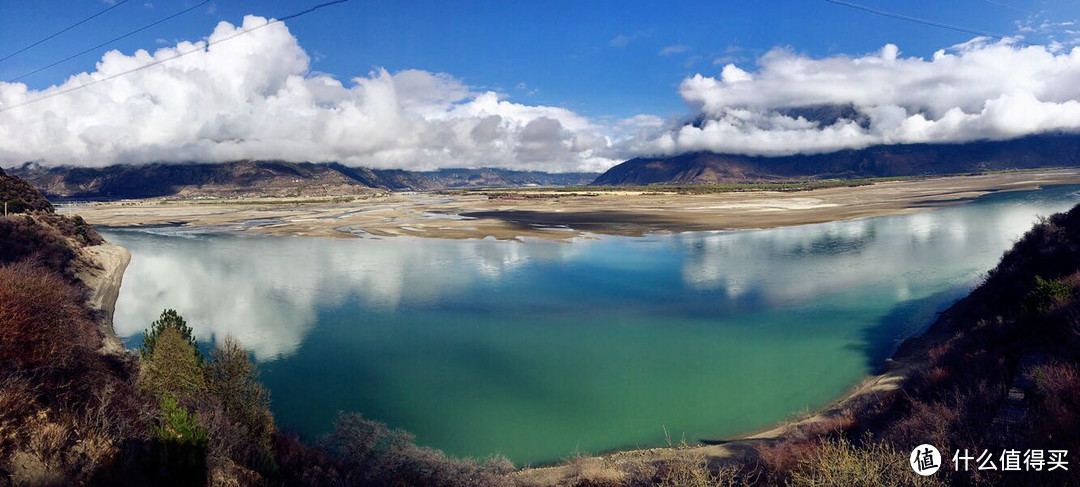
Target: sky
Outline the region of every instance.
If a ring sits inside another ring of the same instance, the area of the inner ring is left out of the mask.
[[[760,155],[824,152],[884,143],[957,142],[1080,128],[1080,27],[1075,2],[1059,0],[858,1],[858,5],[1010,37],[1008,41],[892,18],[823,0],[699,2],[347,2],[247,33],[205,49],[204,45],[318,3],[314,0],[175,2],[130,0],[83,24],[0,63],[0,110],[182,52],[200,51],[136,73],[0,113],[0,167],[35,161],[44,164],[100,165],[165,161],[219,161],[250,158],[344,162],[353,165],[415,169],[488,166],[557,171],[600,171],[631,157],[703,150]],[[23,2],[0,0],[0,59],[121,0]],[[847,118],[825,122],[800,118],[789,109],[825,105],[850,106]],[[190,7],[194,9],[150,28],[29,76],[24,74]]]

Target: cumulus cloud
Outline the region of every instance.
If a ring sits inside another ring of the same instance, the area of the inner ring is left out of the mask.
[[[717,74],[687,77],[678,91],[693,113],[674,122],[643,114],[621,120],[592,120],[565,108],[516,103],[492,91],[478,91],[451,74],[409,69],[395,72],[379,69],[347,81],[311,69],[312,59],[282,22],[207,48],[208,43],[266,23],[264,18],[248,16],[240,27],[222,21],[204,42],[182,42],[152,52],[141,50],[129,55],[113,50],[104,55],[93,72],[76,74],[58,86],[35,91],[20,83],[0,83],[0,106],[16,105],[190,51],[190,55],[64,95],[0,113],[0,166],[35,161],[48,165],[279,159],[293,161],[336,161],[355,166],[425,170],[449,167],[496,167],[551,171],[601,171],[634,156],[706,151],[766,156],[822,152],[884,144],[1005,139],[1034,133],[1080,129],[1080,47],[1067,50],[1060,45],[1034,46],[977,38],[926,57],[906,57],[892,43],[868,55],[815,58],[777,47],[760,57],[752,67],[741,63],[744,49],[730,45],[714,62],[726,62]],[[648,31],[612,38],[612,47],[624,46]],[[666,47],[660,54],[686,52],[689,48],[680,45]],[[536,91],[522,82],[516,91],[530,94]]]
[[[1043,46],[1019,46],[1009,41],[990,42],[986,39],[978,39],[934,53],[931,58],[903,57],[896,45],[888,44],[875,53],[859,57],[839,56],[814,58],[777,48],[760,57],[757,70],[747,70],[730,63],[724,66],[718,76],[695,75],[682,81],[678,92],[696,114],[692,123],[682,123],[624,143],[625,152],[644,154],[668,154],[702,150],[755,155],[779,155],[822,152],[880,144],[935,142],[959,142],[987,139],[1004,139],[1041,132],[1080,129],[1080,47],[1067,51]]]
[[[114,50],[103,55],[94,72],[74,75],[61,85],[38,91],[19,83],[0,83],[0,106],[12,106],[195,49],[194,54],[62,96],[0,113],[0,164],[8,165],[31,161],[54,164],[102,165],[124,163],[199,161],[214,162],[243,159],[279,159],[295,161],[333,161],[379,168],[434,169],[442,167],[501,167],[555,171],[604,169],[620,161],[609,157],[611,142],[592,121],[564,108],[513,103],[492,92],[476,92],[452,75],[410,69],[392,73],[381,68],[347,82],[310,70],[311,59],[283,23],[277,23],[220,44],[182,42],[151,53],[142,49],[129,56]],[[240,27],[222,21],[207,39],[211,42],[266,23],[264,18],[248,16]]]

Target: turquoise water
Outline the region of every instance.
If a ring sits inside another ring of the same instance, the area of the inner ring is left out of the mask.
[[[132,344],[163,307],[177,308],[207,345],[231,333],[255,353],[270,391],[278,425],[312,438],[327,432],[338,411],[354,411],[415,433],[418,442],[461,457],[503,453],[518,464],[556,461],[572,454],[665,444],[665,429],[673,441],[716,439],[764,427],[806,409],[824,406],[881,364],[900,340],[917,332],[972,287],[1038,216],[1064,210],[1079,202],[1078,187],[1061,186],[1039,191],[994,194],[968,204],[912,214],[765,230],[628,237],[579,238],[571,243],[468,241],[410,238],[333,240],[316,238],[256,237],[176,228],[102,231],[108,240],[127,246],[133,255],[117,304],[116,330]]]

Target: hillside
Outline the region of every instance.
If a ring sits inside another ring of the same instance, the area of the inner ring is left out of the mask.
[[[30,211],[36,211],[53,212],[53,207],[34,187],[18,177],[8,175],[0,169],[0,215],[4,211],[11,213],[20,213]]]
[[[1030,168],[1074,166],[1080,165],[1080,134],[1051,134],[1025,137],[1004,141],[984,141],[961,144],[934,144],[882,145],[859,150],[846,150],[822,154],[771,157],[718,154],[705,152],[691,153],[670,157],[633,159],[613,167],[592,182],[596,185],[704,184],[747,182],[752,181],[830,178],[859,178],[961,173]]]
[[[586,184],[597,176],[592,173],[574,173],[556,174],[498,169],[446,169],[428,172],[355,168],[335,163],[323,164],[270,161],[239,161],[220,164],[171,164],[117,165],[100,168],[90,168],[63,166],[50,168],[28,163],[8,171],[22,178],[51,198],[76,199],[110,199],[173,196],[185,197],[316,196],[363,194],[375,191],[436,190],[449,188],[543,186]]]

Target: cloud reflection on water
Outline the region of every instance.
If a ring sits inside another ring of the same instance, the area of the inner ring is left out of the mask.
[[[563,259],[577,250],[576,246],[543,242],[527,245],[490,241],[453,242],[425,239],[357,240],[332,240],[312,238],[280,238],[202,237],[172,241],[178,237],[126,231],[108,235],[131,249],[134,257],[125,275],[115,317],[116,332],[122,336],[138,335],[165,306],[175,308],[186,318],[201,341],[219,340],[230,333],[264,361],[294,354],[317,320],[317,309],[351,299],[359,300],[366,308],[392,310],[405,301],[414,306],[423,306],[478,281],[498,279],[504,272],[535,259]]]
[[[926,274],[954,268],[953,262],[970,260],[962,257],[981,253],[985,258],[969,265],[971,272],[978,273],[990,268],[1008,245],[1035,222],[1034,211],[1046,214],[1041,208],[1028,205],[1005,205],[990,215],[977,205],[901,215],[761,230],[727,232],[712,234],[687,234],[677,237],[687,252],[682,267],[683,279],[689,288],[704,291],[721,291],[732,301],[751,294],[771,304],[803,299],[856,286],[888,281],[896,286],[898,298],[906,299],[910,281],[926,278]]]
[[[795,302],[858,286],[893,285],[898,299],[907,300],[916,284],[940,278],[973,280],[992,266],[1003,249],[1033,223],[1035,213],[1048,214],[1062,202],[1036,200],[1000,205],[989,212],[982,203],[910,214],[762,230],[713,233],[694,233],[633,239],[610,237],[578,240],[571,244],[534,241],[525,244],[487,240],[457,241],[403,237],[379,240],[219,236],[194,235],[173,230],[106,232],[107,237],[129,247],[135,256],[125,276],[115,318],[116,332],[122,336],[138,335],[165,306],[175,308],[186,317],[201,341],[213,341],[232,334],[264,361],[294,354],[317,323],[319,309],[356,301],[366,310],[393,311],[400,306],[429,307],[471,304],[453,302],[481,285],[490,292],[502,289],[496,281],[532,262],[579,262],[584,272],[613,274],[618,279],[643,279],[681,268],[682,288],[700,293],[715,293],[720,300],[757,307]],[[681,289],[658,289],[645,285],[633,294],[592,295],[596,306],[616,306],[633,299],[684,299]],[[517,291],[530,294],[542,310],[572,298],[574,306],[587,305],[591,296],[538,296],[549,291],[529,290],[544,277],[516,277]],[[560,278],[595,279],[586,275],[567,274]],[[660,258],[656,255],[671,255],[675,260]]]

